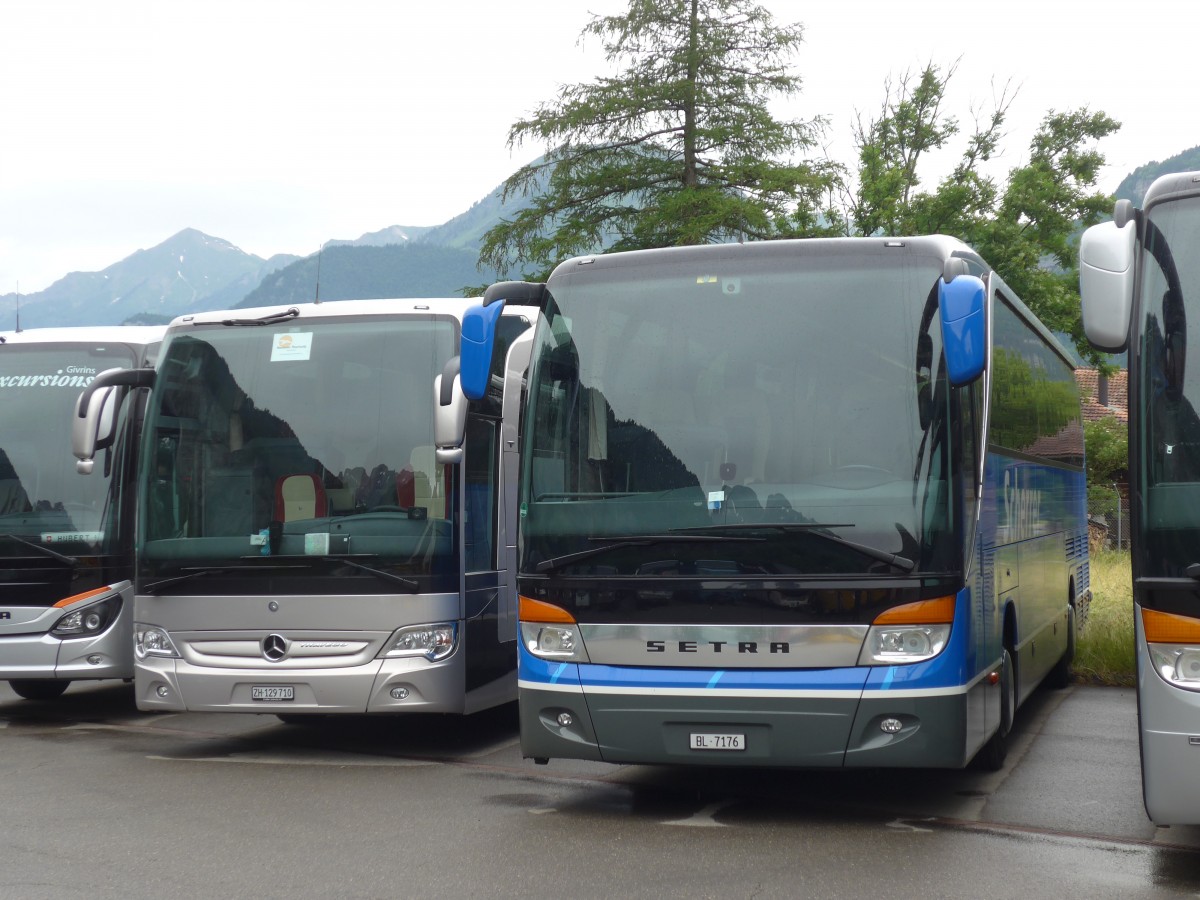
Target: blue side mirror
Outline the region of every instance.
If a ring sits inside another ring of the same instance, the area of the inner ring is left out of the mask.
[[[941,277],[938,281],[938,298],[944,351],[949,381],[954,387],[971,383],[983,373],[986,357],[985,309],[986,301],[986,289],[982,279],[961,273],[948,283]]]
[[[485,395],[489,378],[494,345],[496,324],[502,312],[504,300],[486,305],[478,305],[468,308],[464,314],[462,322],[460,353],[461,363],[460,382],[464,395],[471,400],[479,400]]]

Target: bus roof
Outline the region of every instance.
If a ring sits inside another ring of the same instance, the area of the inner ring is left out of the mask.
[[[1154,180],[1147,190],[1142,204],[1144,208],[1167,199],[1178,199],[1185,196],[1195,196],[1200,195],[1200,172],[1193,171],[1163,175]],[[1135,199],[1135,205],[1139,202]]]
[[[460,318],[468,308],[479,303],[478,298],[386,298],[328,301],[317,303],[279,304],[262,307],[207,311],[179,316],[169,325],[173,329],[188,325],[217,324],[229,319],[251,320],[278,315],[294,309],[299,313],[294,319],[280,319],[281,323],[303,319],[356,316],[377,316],[383,314],[419,314],[434,311]]]
[[[990,268],[971,247],[958,239],[944,235],[927,236],[818,238],[714,244],[641,250],[578,257],[562,262],[552,273],[551,278],[573,272],[581,265],[599,268],[646,265],[658,263],[686,263],[690,261],[710,261],[715,257],[739,257],[751,259],[767,255],[794,254],[797,258],[859,254],[863,252],[887,252],[901,249],[945,260],[956,257],[974,260],[982,266]]]
[[[143,346],[160,342],[166,331],[166,326],[81,326],[69,327],[35,328],[18,331],[0,331],[0,343],[7,345],[57,343],[117,343]]]

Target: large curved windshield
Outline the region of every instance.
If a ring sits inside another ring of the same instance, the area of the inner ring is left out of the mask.
[[[1200,560],[1196,545],[1198,529],[1195,511],[1200,501],[1200,417],[1196,416],[1200,399],[1200,365],[1189,359],[1187,320],[1200,321],[1200,258],[1193,250],[1200,242],[1200,199],[1194,198],[1153,205],[1148,213],[1142,263],[1141,296],[1140,396],[1144,405],[1139,441],[1142,460],[1145,541],[1138,551],[1143,561],[1143,574],[1183,576],[1187,567]]]
[[[110,552],[118,506],[111,494],[114,467],[104,453],[89,478],[77,474],[70,441],[71,417],[78,395],[100,371],[117,367],[126,368],[137,364],[132,351],[126,346],[78,344],[24,344],[14,343],[0,344],[0,536],[0,555],[30,557],[32,544],[70,555]]]
[[[942,370],[935,285],[941,262],[878,249],[865,255],[816,256],[790,252],[713,254],[703,264],[578,268],[576,274],[551,281],[552,302],[537,338],[530,380],[532,407],[526,423],[521,572],[608,575],[730,576],[947,571],[955,564],[951,517],[948,413],[949,395]]]
[[[433,382],[457,346],[457,327],[453,318],[426,316],[312,319],[265,327],[215,325],[174,333],[164,350],[147,422],[147,461],[141,495],[141,564],[149,577],[170,577],[183,570],[224,564],[279,574],[272,558],[308,559],[309,568],[335,557],[358,573],[362,567],[412,577],[455,572],[454,510],[446,468],[434,462]],[[295,564],[296,575],[309,570]]]

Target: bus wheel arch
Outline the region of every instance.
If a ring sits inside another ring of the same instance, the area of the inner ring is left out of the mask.
[[[20,697],[27,700],[42,701],[47,701],[55,699],[62,695],[70,684],[70,680],[42,679],[14,679],[9,681],[10,688]]]
[[[1016,641],[1017,637],[1016,614],[1012,603],[1007,603],[1003,611],[1002,650],[998,685],[1000,689],[999,704],[999,721],[995,731],[979,751],[972,762],[972,767],[988,771],[1000,771],[1006,759],[1008,750],[1008,736],[1012,728],[1017,704]]]
[[[1077,643],[1077,618],[1075,604],[1074,579],[1069,583],[1066,627],[1067,631],[1065,648],[1061,657],[1047,675],[1046,682],[1049,687],[1056,689],[1066,688],[1071,682],[1071,668],[1075,655]]]
[[[1017,652],[1018,634],[1017,614],[1015,605],[1010,602],[1005,605],[1002,645],[1002,684],[1004,672],[1008,674],[1009,678],[1002,700],[1001,722],[1006,734],[1011,728],[1012,720],[1019,702],[1018,656]],[[1005,713],[1007,707],[1007,725],[1005,725]]]

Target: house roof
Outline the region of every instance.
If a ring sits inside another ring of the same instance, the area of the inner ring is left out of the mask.
[[[1090,368],[1077,368],[1074,373],[1081,392],[1083,419],[1087,421],[1095,421],[1112,415],[1120,422],[1124,423],[1128,421],[1128,372],[1124,368],[1107,377],[1107,403],[1103,404],[1099,400],[1100,394],[1101,380],[1098,370]]]

